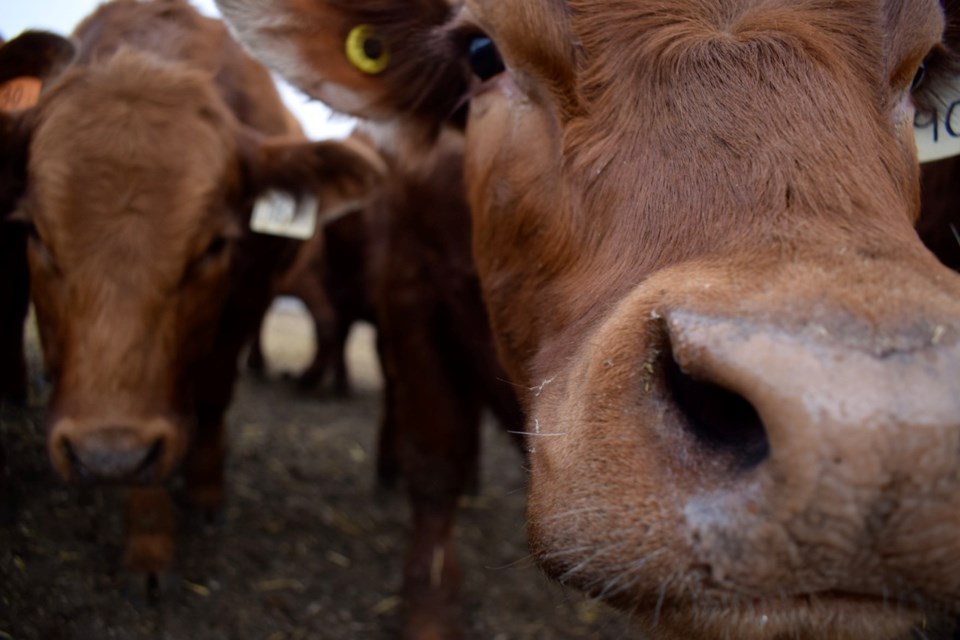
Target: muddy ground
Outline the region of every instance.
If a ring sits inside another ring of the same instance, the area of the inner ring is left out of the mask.
[[[266,329],[271,375],[264,381],[245,375],[240,381],[230,414],[229,501],[222,524],[212,526],[183,521],[176,571],[158,602],[147,602],[119,570],[122,545],[122,490],[68,488],[56,479],[45,457],[42,429],[42,393],[27,411],[0,407],[0,432],[19,493],[18,523],[0,527],[0,640],[125,640],[152,639],[189,640],[256,639],[268,640],[392,638],[397,636],[401,563],[409,531],[408,508],[402,493],[375,497],[373,478],[381,383],[372,347],[372,330],[362,326],[353,333],[349,354],[355,394],[347,400],[299,394],[281,373],[303,368],[311,355],[309,326],[298,307],[288,303],[274,309]],[[479,640],[636,638],[624,616],[549,582],[529,560],[524,531],[524,473],[520,456],[505,436],[488,424],[485,433],[481,494],[466,503],[459,520],[458,537],[465,574],[464,615],[469,638]],[[35,341],[30,354],[36,372],[38,356]]]

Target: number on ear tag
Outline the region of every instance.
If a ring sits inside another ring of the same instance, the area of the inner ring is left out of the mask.
[[[16,77],[0,85],[0,111],[15,111],[30,108],[38,102],[42,86],[42,80],[32,77]]]
[[[927,116],[918,113],[914,123],[914,129],[919,161],[924,163],[960,155],[960,86],[953,87],[954,99],[939,110],[938,117]]]
[[[315,198],[306,195],[298,201],[288,194],[275,191],[271,191],[257,200],[251,218],[250,226],[253,231],[263,234],[305,240],[313,236],[317,228],[318,206]]]

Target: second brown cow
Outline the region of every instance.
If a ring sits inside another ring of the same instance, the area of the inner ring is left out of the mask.
[[[217,511],[224,498],[224,412],[231,398],[238,353],[269,301],[272,278],[292,261],[296,242],[250,232],[250,213],[256,200],[267,193],[285,193],[292,199],[315,196],[321,211],[360,202],[379,178],[375,158],[341,143],[309,143],[298,137],[267,72],[239,49],[219,22],[201,16],[184,1],[119,1],[103,5],[77,29],[78,60],[31,111],[4,121],[4,155],[25,159],[23,164],[7,168],[20,176],[22,188],[12,217],[29,226],[28,256],[37,317],[53,390],[49,422],[49,454],[56,471],[68,481],[106,481],[133,484],[128,502],[126,568],[157,574],[171,567],[174,543],[174,511],[162,482],[182,465],[188,502],[204,512]]]

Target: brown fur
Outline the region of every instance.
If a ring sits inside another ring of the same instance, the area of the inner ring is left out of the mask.
[[[924,250],[913,228],[921,205],[909,103],[931,104],[931,89],[909,96],[910,81],[928,52],[950,57],[941,8],[932,0],[802,1],[578,0],[532,3],[522,0],[468,0],[451,32],[455,43],[470,33],[488,33],[501,52],[507,71],[472,88],[465,157],[477,266],[502,360],[524,394],[532,456],[530,527],[532,548],[551,575],[627,609],[656,638],[906,638],[923,619],[960,609],[957,557],[958,519],[956,376],[960,373],[960,280]],[[299,57],[309,45],[283,50],[261,32],[272,11],[331,37],[309,11],[296,15],[280,0],[255,12],[244,0],[219,0],[252,48],[315,88],[338,62]],[[421,114],[396,114],[407,125]]]
[[[291,264],[298,242],[251,233],[248,220],[254,199],[269,189],[317,196],[322,212],[362,200],[375,182],[378,169],[363,155],[339,143],[306,143],[284,108],[266,70],[244,54],[219,22],[202,17],[182,1],[119,1],[102,6],[77,29],[78,61],[18,124],[18,134],[2,141],[14,153],[29,154],[24,189],[15,216],[32,227],[28,254],[34,301],[48,370],[54,385],[50,411],[49,450],[54,467],[66,480],[104,480],[160,485],[177,466],[185,467],[187,500],[207,513],[219,508],[223,501],[224,434],[223,415],[231,397],[238,353],[269,301],[273,276]],[[147,572],[167,571],[172,560],[174,526],[164,489],[130,492],[126,567]]]

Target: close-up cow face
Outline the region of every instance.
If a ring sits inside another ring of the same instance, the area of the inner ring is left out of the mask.
[[[220,324],[226,295],[245,286],[237,272],[255,198],[271,190],[317,197],[322,214],[361,201],[377,180],[378,168],[347,144],[265,138],[241,126],[223,103],[208,75],[137,52],[121,50],[110,62],[73,68],[29,111],[8,122],[4,152],[23,161],[16,167],[23,189],[12,218],[30,226],[29,257],[34,302],[48,371],[53,381],[49,442],[50,457],[57,471],[68,480],[158,481],[166,476],[183,457],[197,411],[191,392],[200,362],[209,355]]]
[[[529,514],[533,551],[552,575],[629,610],[659,638],[899,638],[935,612],[955,610],[960,599],[958,442],[960,438],[960,282],[920,244],[913,227],[919,203],[911,89],[925,91],[919,69],[932,50],[943,55],[944,12],[935,0],[828,3],[559,0],[471,0],[438,19],[447,2],[316,2],[219,0],[222,9],[250,50],[309,92],[339,109],[404,127],[438,127],[437,115],[469,104],[465,157],[475,254],[501,357],[516,382],[525,387],[532,469]],[[374,49],[418,58],[435,82],[413,84],[407,58],[373,73],[337,49],[359,25],[380,37]]]

